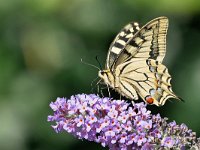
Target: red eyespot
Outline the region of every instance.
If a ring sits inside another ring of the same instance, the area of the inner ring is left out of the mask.
[[[146,102],[149,104],[153,104],[154,100],[152,97],[146,97]]]

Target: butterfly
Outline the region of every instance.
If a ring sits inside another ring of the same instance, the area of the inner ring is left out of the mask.
[[[176,99],[181,100],[172,90],[171,83],[170,84],[171,77],[166,66],[162,64],[166,51],[166,38],[168,26],[168,18],[163,16],[154,19],[147,23],[147,24],[140,28],[138,22],[132,22],[127,25],[120,31],[111,44],[108,51],[105,69],[98,72],[98,76],[102,79],[104,83],[115,90],[123,96],[129,99],[134,100],[138,100],[138,95],[148,104],[153,104],[159,106],[164,105],[167,99],[172,98]]]

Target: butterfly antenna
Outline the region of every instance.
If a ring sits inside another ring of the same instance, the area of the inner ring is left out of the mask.
[[[96,66],[92,64],[88,63],[84,61],[82,60],[84,59],[81,59],[81,63],[85,64],[89,66],[91,66],[99,70],[101,69]]]
[[[103,70],[100,62],[98,58],[98,56],[96,56],[96,59],[99,65],[101,70]]]

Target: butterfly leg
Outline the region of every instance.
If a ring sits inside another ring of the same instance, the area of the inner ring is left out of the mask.
[[[95,87],[91,87],[91,90],[90,90],[93,94]],[[95,85],[97,86],[97,93],[99,93],[99,85]]]
[[[97,92],[99,95],[100,92],[100,88],[98,84],[97,86]]]
[[[100,88],[99,83],[102,81],[100,80],[94,85],[97,86],[97,92],[99,95],[100,91]],[[93,92],[94,87],[90,90]]]
[[[99,85],[98,85],[100,81],[96,81],[98,82],[95,81],[99,78],[98,77],[94,79],[91,83],[91,91],[93,94],[94,90],[94,89],[97,85],[97,89]],[[94,82],[96,82],[95,86],[94,84],[93,86]],[[98,88],[97,91],[98,93]]]
[[[135,104],[133,100],[131,100],[132,105],[134,106],[134,104]]]
[[[96,77],[96,78],[92,80],[91,85],[92,87],[94,83],[99,77]],[[97,85],[99,82],[101,81],[97,81]]]
[[[102,89],[100,90],[102,97],[104,97],[103,90]]]
[[[109,98],[111,98],[110,90],[108,85],[107,84],[108,95],[109,93]]]

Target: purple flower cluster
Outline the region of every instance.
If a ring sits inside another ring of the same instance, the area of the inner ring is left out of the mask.
[[[168,123],[166,118],[161,118],[159,114],[155,115],[152,115],[151,112],[146,109],[146,104],[140,103],[130,104],[123,100],[112,100],[109,98],[100,98],[99,96],[92,94],[89,95],[83,94],[73,96],[69,99],[63,98],[57,98],[56,102],[51,102],[50,105],[54,112],[53,116],[48,116],[48,121],[56,122],[56,125],[52,126],[57,133],[62,131],[66,131],[71,134],[80,139],[84,139],[95,142],[100,143],[103,147],[108,146],[112,150],[116,150],[120,149],[124,150],[131,149],[137,149],[148,150],[168,148],[167,149],[173,148],[183,149],[194,148],[199,149],[199,142],[194,132],[188,128],[185,124],[177,125],[175,121]]]

